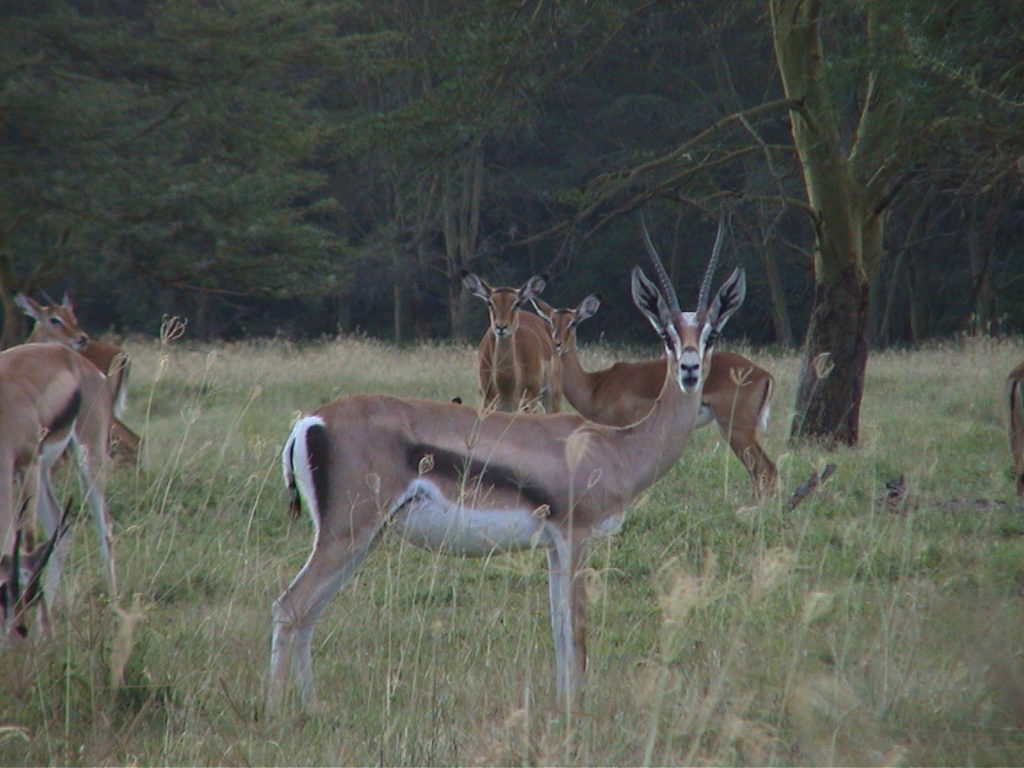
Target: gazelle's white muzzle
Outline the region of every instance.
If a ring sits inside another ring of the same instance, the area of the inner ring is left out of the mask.
[[[697,349],[693,347],[686,347],[679,359],[679,379],[682,391],[687,394],[691,394],[699,388],[702,378],[702,358]]]

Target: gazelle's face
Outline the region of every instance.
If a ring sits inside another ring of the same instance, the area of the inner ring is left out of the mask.
[[[546,276],[542,275],[533,276],[519,289],[508,287],[493,288],[473,273],[462,271],[462,283],[469,292],[487,302],[490,316],[490,330],[498,339],[513,335],[518,327],[520,310],[543,290],[546,284]]]
[[[60,343],[77,350],[83,349],[88,343],[90,339],[87,333],[80,329],[72,305],[68,302],[59,305],[43,306],[29,300],[29,305],[22,304],[28,314],[36,320],[35,326],[28,340],[32,342],[39,342]]]
[[[491,330],[495,337],[500,338],[513,335],[518,328],[519,318],[519,312],[522,305],[519,291],[512,288],[497,288],[492,291],[488,299],[489,312],[491,323]]]
[[[678,309],[678,302],[668,302],[638,266],[633,271],[632,288],[634,301],[655,328],[665,345],[670,365],[675,367],[675,377],[682,393],[693,394],[701,390],[708,368],[708,359],[713,343],[730,317],[742,303],[746,288],[744,272],[738,267],[722,286],[711,302],[698,301],[698,305],[707,307],[687,313]]]
[[[548,321],[556,353],[561,356],[575,349],[576,310],[570,309],[557,309],[545,317]]]
[[[677,365],[677,379],[681,390],[688,395],[700,390],[707,375],[712,333],[712,327],[707,321],[707,312],[678,312],[669,326],[663,340],[669,353],[670,359]]]

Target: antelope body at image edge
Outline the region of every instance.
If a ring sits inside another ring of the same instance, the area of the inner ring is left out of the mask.
[[[106,451],[113,399],[108,379],[83,357],[64,345],[29,343],[0,352],[0,540],[3,554],[17,552],[18,509],[28,503],[46,536],[52,540],[59,529],[62,516],[53,491],[52,468],[67,449],[73,455],[87,503],[91,509],[111,595],[116,595],[111,539],[104,494]],[[59,544],[45,573],[44,592],[47,604],[52,603],[60,577],[64,546]]]
[[[719,333],[745,296],[745,278],[738,267],[709,304],[710,281],[724,231],[721,225],[695,312],[683,312],[662,266],[655,260],[661,290],[636,267],[632,274],[633,299],[666,343],[666,385],[645,419],[623,428],[594,424],[577,415],[482,412],[461,405],[378,395],[356,395],[335,401],[298,420],[282,450],[284,477],[291,491],[294,513],[302,501],[314,523],[313,549],[301,570],[275,602],[266,711],[278,710],[291,667],[304,705],[316,701],[311,664],[311,634],[324,607],[353,574],[386,527],[415,544],[440,553],[470,557],[537,547],[547,550],[550,612],[555,654],[555,684],[559,705],[570,712],[583,680],[586,661],[584,569],[592,535],[617,531],[629,503],[676,464],[699,413],[708,335]]]
[[[540,316],[548,323],[556,353],[561,360],[562,395],[579,413],[589,420],[613,426],[625,426],[641,419],[650,410],[664,383],[666,361],[662,359],[637,362],[616,362],[611,367],[596,371],[584,371],[576,353],[576,327],[596,312],[600,305],[600,296],[590,294],[574,309],[555,309],[535,296],[532,301]],[[700,428],[714,421],[733,452],[747,470],[756,496],[763,499],[775,492],[776,468],[758,442],[757,433],[766,427],[774,382],[769,372],[739,354],[721,351],[713,351],[703,389],[701,409],[695,428]],[[709,339],[708,346],[712,346],[714,339]]]
[[[1005,400],[1008,416],[1009,440],[1013,463],[1013,472],[1016,491],[1017,495],[1024,497],[1024,362],[1010,372],[1005,383]]]
[[[464,270],[461,274],[464,288],[487,303],[490,323],[478,346],[478,367],[479,393],[484,408],[507,411],[543,409],[548,412],[559,412],[561,405],[559,362],[545,324],[537,316],[522,309],[546,287],[546,276],[533,276],[519,289],[508,287],[493,288],[478,276]]]

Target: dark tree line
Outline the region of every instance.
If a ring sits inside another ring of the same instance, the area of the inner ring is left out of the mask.
[[[126,2],[122,0],[13,0],[0,7],[0,295],[4,308],[4,344],[17,342],[25,328],[10,300],[14,292],[72,291],[84,321],[93,330],[154,333],[163,313],[187,316],[192,332],[207,339],[276,334],[305,338],[356,330],[399,340],[478,336],[485,321],[461,290],[457,274],[468,267],[497,283],[521,283],[534,272],[549,272],[551,303],[567,305],[596,290],[607,298],[588,332],[621,341],[646,338],[625,291],[627,271],[640,255],[637,219],[642,210],[681,292],[701,267],[721,211],[730,213],[729,257],[747,266],[750,296],[729,331],[759,344],[806,345],[798,434],[855,442],[856,416],[858,389],[868,348],[970,332],[1018,333],[1024,324],[1024,119],[1024,31],[1011,3],[956,1],[839,2],[598,0],[573,2],[273,0]],[[841,368],[822,380],[822,365]]]

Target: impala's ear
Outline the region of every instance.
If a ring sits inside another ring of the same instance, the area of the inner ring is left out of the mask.
[[[591,294],[582,300],[577,307],[574,322],[578,323],[592,316],[598,311],[601,302],[601,298],[600,294]]]
[[[671,324],[671,312],[664,298],[653,282],[646,276],[641,268],[637,266],[632,270],[632,282],[631,286],[633,299],[638,308],[644,313],[660,337],[664,338],[668,328]]]
[[[716,335],[720,334],[725,325],[734,312],[740,307],[745,298],[746,288],[745,273],[742,268],[737,267],[729,278],[720,288],[710,305],[708,315],[708,322],[712,329],[712,333]]]
[[[74,311],[73,302],[69,292],[65,291],[62,301],[62,305],[70,311],[72,312]]]
[[[537,314],[550,325],[552,321],[553,316],[556,312],[555,308],[548,304],[538,297],[534,296],[530,300]]]
[[[462,270],[460,273],[463,285],[470,293],[488,302],[493,289],[484,281],[476,275],[466,270]]]
[[[43,314],[42,307],[30,297],[24,294],[19,293],[14,296],[14,303],[27,315],[38,321],[42,320]]]
[[[516,305],[520,308],[542,292],[546,286],[547,282],[547,274],[542,274],[533,276],[519,289],[519,293]]]

